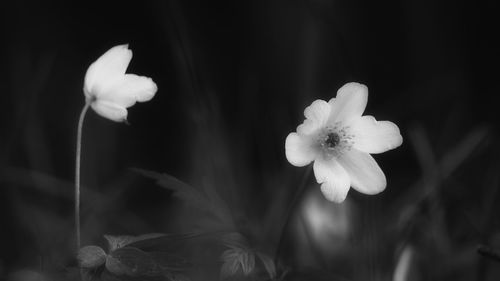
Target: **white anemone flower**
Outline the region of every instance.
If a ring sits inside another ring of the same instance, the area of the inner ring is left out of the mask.
[[[117,122],[121,122],[126,121],[127,115],[127,108],[132,106],[137,102],[143,102],[151,100],[154,96],[157,90],[157,86],[152,79],[148,77],[125,73],[132,58],[132,51],[128,48],[128,44],[114,46],[93,63],[89,67],[86,73],[84,85],[84,92],[86,99],[95,112],[104,117]]]
[[[389,121],[377,121],[373,116],[362,116],[366,106],[368,97],[368,88],[364,85],[355,82],[346,84],[338,90],[336,98],[332,98],[329,102],[322,100],[315,100],[304,112],[306,119],[302,124],[298,126],[296,131],[288,135],[285,142],[286,158],[292,165],[300,167],[305,166],[314,161],[313,167],[316,180],[321,186],[321,191],[328,200],[339,203],[344,201],[351,186],[356,190],[362,193],[371,195],[376,194],[384,190],[386,186],[386,178],[383,172],[370,154],[381,153],[396,148],[402,144],[402,138],[398,126]]]
[[[75,167],[75,227],[77,250],[79,250],[81,245],[80,224],[80,165],[83,122],[89,107],[93,108],[95,112],[104,117],[116,122],[123,122],[127,120],[128,113],[127,108],[132,106],[137,102],[143,102],[151,100],[157,91],[157,87],[151,78],[125,73],[132,58],[132,51],[128,49],[128,44],[113,47],[105,53],[89,66],[85,76],[83,89],[86,100],[86,102],[80,114],[77,130],[77,137]]]

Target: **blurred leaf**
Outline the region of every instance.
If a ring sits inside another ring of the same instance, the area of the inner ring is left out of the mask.
[[[467,134],[467,135],[462,141],[451,150],[441,159],[440,164],[441,169],[443,177],[447,177],[457,169],[474,151],[486,138],[488,135],[488,128],[478,128]]]
[[[203,208],[208,210],[211,208],[209,200],[205,194],[191,186],[181,181],[174,177],[167,174],[162,174],[155,172],[139,169],[132,169],[142,175],[156,180],[158,185],[171,190],[174,191],[174,196],[177,196],[178,198],[196,206],[199,208]]]
[[[141,237],[143,239],[137,239],[131,242],[126,246],[134,247],[142,250],[151,252],[160,251],[165,251],[169,252],[181,248],[185,247],[187,243],[194,243],[196,239],[202,240],[206,238],[210,238],[218,235],[212,233],[192,232],[194,233],[174,234],[163,234],[153,235],[149,238],[145,238],[145,235],[138,236],[137,238]]]
[[[228,253],[224,252],[223,256],[222,258],[224,262],[222,266],[221,265],[220,277],[221,279],[225,279],[231,276],[235,275],[239,268],[239,262],[236,258],[232,258],[228,257]]]
[[[420,126],[415,126],[409,130],[408,134],[410,138],[410,142],[415,150],[415,153],[421,169],[425,176],[434,176],[438,172],[437,161],[428,137],[425,130]]]
[[[108,241],[109,251],[113,251],[119,248],[121,248],[131,243],[149,239],[160,237],[165,235],[166,234],[156,233],[149,233],[151,234],[146,234],[138,236],[132,236],[124,235],[120,236],[104,235],[105,239]]]
[[[165,277],[171,280],[184,280],[186,277],[181,274],[183,272],[192,267],[191,263],[181,257],[165,253],[159,252],[148,253],[136,248],[127,246],[118,249],[109,254],[106,260],[106,269],[110,272],[118,276],[141,277],[141,278],[150,277]]]
[[[256,254],[262,262],[271,280],[274,280],[276,276],[276,268],[273,259],[271,258],[267,255],[260,252],[256,252]]]
[[[220,230],[234,229],[234,222],[230,211],[225,202],[221,199],[216,190],[209,186],[205,186],[204,190],[200,190],[189,185],[170,175],[134,168],[132,170],[146,177],[151,178],[156,180],[158,185],[173,191],[175,196],[190,205],[204,212],[208,216],[204,217],[201,217],[198,222],[199,224],[204,223],[203,226],[210,228]]]
[[[285,272],[286,273],[283,277],[282,275],[279,280],[292,281],[351,281],[351,280],[328,271],[318,269],[314,269],[292,270]]]
[[[255,266],[255,255],[254,250],[250,249],[248,241],[242,234],[236,232],[232,232],[226,234],[222,236],[222,240],[224,245],[230,248],[224,251],[221,257],[222,261],[224,262],[221,268],[220,274],[222,279],[227,278],[236,274],[240,271],[246,276],[250,274],[254,270]]]
[[[240,255],[241,257],[241,265],[244,275],[248,275],[252,272],[255,267],[255,254],[252,252],[254,251],[245,251]]]
[[[222,259],[224,263],[221,268],[221,278],[225,279],[236,274],[240,271],[246,276],[250,274],[253,270],[255,266],[255,256],[252,250],[244,249],[237,247],[233,247],[225,251],[224,251],[222,255]]]
[[[470,132],[457,144],[451,149],[438,161],[433,153],[429,139],[424,129],[418,126],[409,130],[410,139],[413,146],[420,165],[426,177],[436,177],[438,172],[440,173],[439,178],[444,179],[451,175],[474,151],[486,138],[488,135],[488,128],[477,128]]]
[[[10,281],[44,281],[48,280],[43,274],[37,271],[25,269],[23,269],[10,274],[7,280]]]
[[[245,248],[249,248],[249,243],[247,239],[241,234],[237,232],[229,232],[231,233],[227,233],[222,236],[222,240],[223,244],[230,248],[234,247]]]
[[[116,250],[109,254],[106,260],[106,269],[111,272],[119,276],[121,275],[134,276],[150,276],[159,275],[158,269],[151,255],[136,248],[130,247],[123,247]]]
[[[411,280],[410,278],[411,268],[414,258],[414,250],[412,246],[408,245],[406,245],[403,249],[399,256],[399,258],[394,271],[393,277],[393,281],[407,281]]]
[[[240,268],[244,275],[248,275],[255,269],[255,256],[257,256],[261,262],[270,278],[273,279],[276,277],[276,270],[274,262],[268,255],[257,251],[251,248],[248,239],[240,233],[236,232],[230,232],[232,233],[227,233],[222,236],[222,242],[226,247],[230,248],[223,252],[222,257],[224,263],[221,268],[221,278],[227,278],[236,274]]]
[[[170,234],[151,233],[137,236],[131,236],[123,235],[117,236],[105,235],[111,249],[107,256],[100,247],[94,246],[85,246],[80,252],[79,259],[87,262],[85,269],[86,280],[114,281],[121,280],[174,280],[185,281],[190,279],[184,274],[193,268],[193,262],[184,257],[188,255],[191,259],[194,250],[201,246],[196,243],[201,241],[204,252],[208,252],[207,243],[212,244],[220,243],[220,234],[204,233]],[[103,255],[105,258],[105,266],[98,268],[94,266]],[[213,254],[210,259],[213,260]],[[216,256],[220,255],[219,251]]]
[[[167,253],[161,252],[152,252],[150,254],[154,260],[157,265],[163,270],[172,271],[183,271],[188,269],[192,267],[192,263],[191,263],[186,259],[182,257],[175,255]]]
[[[477,248],[477,252],[481,255],[492,260],[497,261],[495,262],[500,262],[500,253],[487,246],[483,245],[479,245]]]
[[[106,254],[104,250],[100,247],[96,246],[86,246],[79,249],[77,256],[78,263],[80,267],[85,268],[94,268],[98,267],[102,265],[106,262]]]
[[[411,225],[415,222],[415,216],[421,215],[420,214],[423,203],[431,204],[434,209],[438,208],[436,200],[437,200],[438,192],[442,182],[452,175],[460,165],[462,165],[467,159],[479,146],[484,141],[488,135],[488,129],[484,128],[477,128],[466,135],[460,142],[450,149],[438,160],[432,151],[431,143],[424,129],[417,125],[408,132],[421,168],[423,172],[422,177],[407,190],[403,199],[396,201],[400,203],[394,208],[399,210],[399,221],[398,225],[404,227]],[[440,222],[436,227],[440,227]],[[436,213],[435,209],[432,213]]]

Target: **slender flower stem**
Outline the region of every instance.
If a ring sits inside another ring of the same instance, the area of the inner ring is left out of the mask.
[[[312,168],[312,164],[307,167],[307,168],[298,187],[290,205],[289,206],[286,215],[285,221],[281,229],[281,232],[276,250],[274,260],[275,266],[278,266],[278,261],[280,253],[283,243],[285,233],[288,227],[295,208],[299,201],[299,199],[304,192],[306,188],[309,177],[311,173]]]
[[[75,174],[75,221],[76,243],[76,251],[78,252],[81,246],[80,221],[80,172],[81,152],[82,132],[83,124],[86,113],[91,105],[91,101],[87,101],[80,114],[77,131],[76,153]]]

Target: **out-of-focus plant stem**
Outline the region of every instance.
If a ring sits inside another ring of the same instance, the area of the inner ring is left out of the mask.
[[[274,260],[275,265],[278,266],[278,261],[283,242],[285,234],[290,222],[290,220],[294,212],[295,207],[299,201],[299,199],[304,192],[306,188],[309,177],[313,166],[311,163],[307,168],[299,185],[296,191],[292,201],[285,215],[285,220],[283,225],[281,231],[276,249]]]
[[[77,253],[81,246],[80,221],[80,172],[81,152],[82,132],[83,124],[86,113],[91,105],[91,101],[87,101],[80,114],[77,131],[76,153],[75,172],[75,222],[76,244]]]

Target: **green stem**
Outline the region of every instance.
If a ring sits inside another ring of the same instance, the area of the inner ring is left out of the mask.
[[[313,165],[311,163],[307,168],[300,183],[292,201],[286,213],[286,218],[282,228],[281,227],[281,232],[275,254],[274,260],[276,268],[278,265],[278,261],[280,253],[283,243],[285,233],[288,227],[296,205],[299,201],[299,199],[305,191],[307,184]]]
[[[76,243],[76,251],[78,252],[81,246],[80,221],[80,170],[81,154],[82,132],[83,124],[85,116],[92,102],[87,101],[80,114],[77,131],[76,153],[75,178],[75,221]]]

